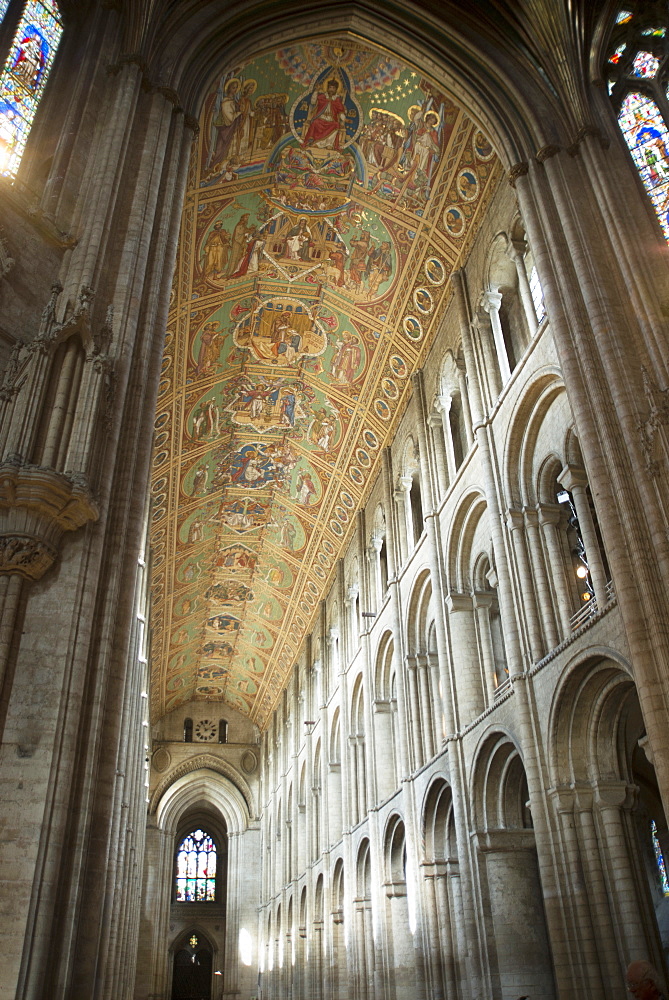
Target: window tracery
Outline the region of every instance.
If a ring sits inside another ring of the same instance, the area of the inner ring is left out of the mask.
[[[214,902],[216,898],[216,872],[217,850],[212,837],[202,829],[198,828],[187,835],[182,841],[177,851],[176,874],[176,902]]]
[[[612,33],[606,70],[609,93],[617,115],[618,123],[645,189],[651,200],[665,237],[669,241],[669,41],[667,37],[667,4],[653,3],[629,5],[618,13]]]
[[[57,4],[50,0],[27,0],[11,45],[9,56],[0,77],[0,174],[12,178],[16,176],[37,109],[62,35],[63,25]],[[0,21],[4,17],[9,5],[9,0],[0,0]]]

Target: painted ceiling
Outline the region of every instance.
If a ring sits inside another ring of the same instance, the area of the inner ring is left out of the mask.
[[[477,227],[498,164],[489,141],[453,102],[417,71],[350,37],[318,39],[265,54],[219,78],[204,102],[198,144],[191,162],[167,334],[155,429],[152,530],[153,568],[152,712],[154,719],[194,698],[222,701],[249,716],[262,728],[267,723],[329,584],[336,564],[411,389],[409,376],[422,365],[449,291],[448,276],[461,260]]]

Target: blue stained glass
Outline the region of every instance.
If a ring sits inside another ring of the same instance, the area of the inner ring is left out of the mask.
[[[201,829],[197,829],[184,838],[177,853],[176,902],[214,902],[216,885],[216,847],[211,837]]]
[[[8,8],[10,0],[0,0],[0,23],[3,20]]]
[[[615,22],[617,24],[621,24],[625,23],[631,19],[632,13],[626,10],[621,10],[617,16]]]
[[[49,0],[28,0],[12,44],[9,57],[0,78],[0,174],[12,177],[16,175],[38,104],[42,94],[62,33],[62,24],[57,5]]]
[[[667,872],[665,863],[657,832],[657,826],[654,820],[651,823],[651,834],[654,852],[659,876],[662,890],[664,896],[669,896],[669,881],[667,877]]]
[[[618,117],[618,121],[639,173],[657,214],[665,236],[669,241],[669,132],[654,101],[638,93],[629,93],[624,101]]]

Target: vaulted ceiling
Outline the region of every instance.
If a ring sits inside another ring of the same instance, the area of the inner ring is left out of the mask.
[[[388,53],[344,36],[320,37],[262,54],[218,77],[204,102],[188,182],[157,411],[153,481],[152,547],[154,552],[152,706],[155,718],[194,698],[216,699],[235,708],[265,726],[330,582],[335,567],[411,389],[410,375],[423,364],[449,292],[448,275],[464,260],[492,187],[498,163],[489,140],[435,83]]]

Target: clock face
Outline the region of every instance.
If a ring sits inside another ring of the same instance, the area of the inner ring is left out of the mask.
[[[210,720],[202,720],[196,723],[195,731],[196,738],[201,741],[211,741],[215,739],[216,735],[216,724]]]

